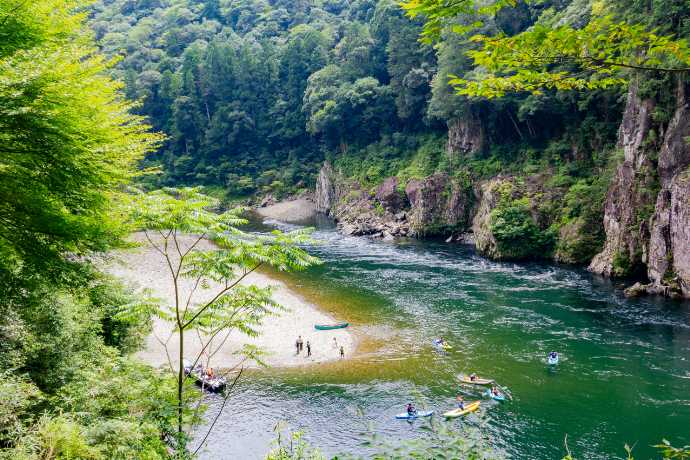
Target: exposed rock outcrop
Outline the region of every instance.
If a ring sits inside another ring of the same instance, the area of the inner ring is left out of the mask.
[[[477,191],[478,199],[478,205],[477,210],[472,222],[472,229],[474,237],[475,246],[479,252],[488,257],[495,258],[500,258],[500,252],[498,248],[498,244],[491,230],[491,213],[498,204],[501,197],[499,190],[501,186],[505,183],[507,179],[500,178],[496,178],[480,183]]]
[[[690,298],[690,189],[689,184],[690,173],[686,170],[690,164],[690,148],[687,140],[690,135],[690,101],[687,94],[688,88],[683,84],[679,84],[677,91],[677,106],[673,117],[668,126],[659,155],[658,166],[661,189],[658,195],[654,214],[652,219],[647,263],[648,267],[648,277],[653,288],[665,288]]]
[[[690,171],[690,147],[687,140],[690,135],[690,101],[688,84],[680,79],[676,92],[676,106],[674,114],[667,127],[655,124],[652,118],[654,101],[638,99],[636,85],[631,85],[620,134],[620,144],[624,151],[624,158],[609,189],[605,207],[604,223],[607,237],[604,250],[594,258],[590,266],[591,271],[609,276],[625,275],[637,268],[645,269],[650,284],[637,283],[626,291],[626,295],[657,294],[690,297]],[[664,139],[660,146],[651,141],[656,137]],[[658,152],[658,160],[654,162],[655,152]],[[652,130],[657,136],[650,136]]]
[[[339,197],[337,195],[336,187],[339,181],[335,174],[331,165],[329,162],[325,162],[320,171],[316,182],[315,201],[317,211],[328,215],[332,208],[337,202]]]
[[[375,195],[364,189],[356,182],[345,178],[339,173],[334,171],[330,163],[325,163],[320,170],[315,193],[315,200],[318,211],[326,214],[336,220],[338,227],[344,234],[356,236],[363,236],[367,235],[389,239],[400,236],[407,236],[409,232],[405,209],[407,205],[405,196],[397,190],[397,178],[388,178],[377,190]]]
[[[408,217],[412,234],[417,236],[440,235],[451,233],[457,230],[465,230],[469,225],[469,216],[473,201],[473,197],[469,188],[464,187],[444,173],[439,173],[421,180],[414,179],[409,181],[405,187],[405,191],[411,207]]]
[[[394,214],[406,209],[409,205],[406,195],[399,190],[399,181],[397,177],[389,177],[383,181],[383,182],[378,188],[376,192],[375,197],[381,204],[385,210]]]
[[[485,148],[485,134],[483,126],[480,119],[472,115],[468,115],[466,118],[453,120],[448,125],[448,139],[447,148],[448,154],[452,157],[473,154],[480,152]]]
[[[625,276],[642,269],[649,234],[647,218],[645,211],[653,207],[657,190],[655,168],[649,156],[657,149],[649,140],[649,132],[653,129],[652,114],[655,104],[652,100],[638,98],[637,84],[631,83],[625,110],[619,133],[619,146],[624,152],[623,162],[618,166],[606,197],[604,212],[604,228],[607,236],[603,250],[595,256],[589,267],[591,271],[607,276]]]
[[[344,178],[333,170],[332,166],[327,163],[321,169],[316,186],[315,201],[319,212],[325,213],[335,219],[342,232],[351,235],[369,235],[385,238],[404,236],[425,236],[461,233],[468,229],[473,200],[471,190],[464,188],[446,174],[436,174],[422,180],[410,180],[406,185],[404,195],[400,190],[400,183],[398,177],[388,177],[372,194],[355,182]]]

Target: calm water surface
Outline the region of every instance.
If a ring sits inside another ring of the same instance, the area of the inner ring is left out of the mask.
[[[318,222],[315,237],[323,243],[309,249],[326,263],[303,273],[279,276],[305,297],[353,324],[353,330],[362,338],[358,356],[351,360],[305,369],[257,371],[243,379],[241,389],[229,401],[207,443],[203,459],[260,459],[265,455],[275,437],[274,426],[283,420],[293,430],[303,430],[307,439],[328,455],[361,450],[362,433],[371,425],[376,432],[394,438],[421,436],[423,424],[392,420],[408,400],[440,412],[451,407],[458,388],[455,374],[475,371],[509,387],[515,399],[511,402],[482,404],[482,410],[461,423],[479,424],[491,443],[515,459],[562,459],[564,437],[567,433],[571,450],[581,459],[622,458],[624,442],[633,445],[638,459],[657,458],[650,446],[665,437],[677,444],[690,444],[690,305],[658,299],[627,300],[607,283],[581,270],[542,264],[501,263],[484,260],[467,247],[433,242],[384,242],[339,235],[329,222]],[[440,354],[431,347],[432,339],[443,335],[454,347],[451,352]],[[551,349],[561,352],[561,363],[550,372],[544,358]],[[209,419],[216,415],[221,400],[210,397]],[[295,228],[273,222],[266,222],[284,229]]]

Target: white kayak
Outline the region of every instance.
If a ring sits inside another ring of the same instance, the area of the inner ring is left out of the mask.
[[[414,414],[410,414],[406,412],[404,413],[399,414],[394,417],[397,419],[415,419],[421,417],[428,417],[432,415],[434,411],[416,411]]]

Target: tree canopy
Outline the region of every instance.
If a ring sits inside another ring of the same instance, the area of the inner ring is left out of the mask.
[[[690,71],[690,47],[678,30],[664,32],[645,24],[621,20],[622,13],[615,6],[607,6],[599,1],[580,7],[590,9],[590,19],[584,26],[570,23],[550,24],[546,21],[540,21],[520,33],[510,34],[501,30],[473,35],[468,39],[478,46],[467,51],[478,71],[468,76],[452,76],[448,82],[462,95],[492,98],[504,96],[507,92],[529,92],[540,95],[544,90],[584,90],[605,89],[626,83],[629,70],[678,73]],[[490,2],[490,6],[482,6],[470,0],[451,2],[431,0],[410,0],[401,4],[411,17],[423,16],[426,21],[422,36],[425,41],[441,40],[443,31],[461,34],[482,27],[484,16],[495,15],[504,8],[517,6],[515,1]],[[477,17],[475,22],[468,21],[467,17]]]

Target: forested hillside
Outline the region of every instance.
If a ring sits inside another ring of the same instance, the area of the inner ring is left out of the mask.
[[[0,9],[0,296],[0,459],[59,459],[166,458],[168,450],[164,439],[173,427],[168,403],[170,382],[155,370],[127,357],[141,345],[150,327],[149,315],[118,316],[124,306],[138,303],[137,298],[118,281],[100,272],[93,262],[94,254],[120,245],[127,230],[122,224],[115,199],[134,175],[136,164],[158,141],[140,117],[130,114],[130,104],[120,94],[121,84],[108,77],[106,60],[98,53],[83,14],[77,14],[74,1],[60,0],[19,3],[1,0]]]
[[[594,271],[613,276],[647,276],[664,293],[689,293],[690,269],[684,260],[665,262],[685,240],[658,236],[672,233],[652,223],[671,220],[655,214],[657,195],[672,188],[671,179],[684,170],[690,159],[686,143],[668,140],[684,138],[687,127],[685,88],[688,79],[684,72],[657,70],[675,66],[662,53],[680,56],[687,46],[674,42],[668,47],[645,30],[670,39],[687,36],[688,8],[682,0],[593,2],[588,0],[552,0],[536,2],[496,2],[506,7],[477,15],[450,8],[437,17],[434,2],[404,1],[410,15],[394,0],[321,1],[199,0],[98,1],[90,20],[103,50],[110,55],[124,55],[115,73],[126,82],[129,97],[144,99],[140,112],[170,137],[159,153],[148,160],[163,167],[158,184],[199,184],[218,189],[230,197],[278,197],[318,187],[316,199],[321,210],[337,218],[345,232],[392,237],[407,235],[457,237],[470,232],[479,252],[497,259],[545,258],[568,263],[591,264]],[[477,33],[487,37],[516,37],[512,45],[524,50],[515,63],[499,48],[485,58],[475,52],[488,42],[467,39]],[[583,46],[602,57],[581,63],[563,35],[580,30],[593,38]],[[613,66],[605,59],[635,54],[635,47],[655,59],[653,64]],[[458,92],[458,81],[482,81]],[[562,72],[558,81],[548,79],[549,72]],[[517,80],[494,78],[517,72]],[[549,43],[564,56],[553,58]],[[617,29],[618,20],[634,28]]]
[[[170,135],[159,159],[164,164],[164,183],[190,183],[223,186],[230,194],[243,195],[273,191],[282,192],[312,185],[321,160],[329,153],[365,145],[400,131],[416,132],[428,129],[424,122],[435,63],[433,50],[415,42],[421,28],[403,17],[403,12],[393,2],[355,1],[312,2],[308,1],[154,1],[106,1],[96,6],[92,25],[104,50],[112,55],[125,55],[116,72],[127,84],[128,95],[145,100],[141,112],[149,116],[154,126]]]

